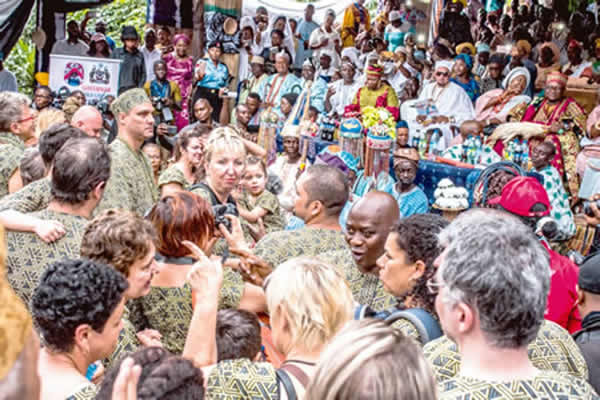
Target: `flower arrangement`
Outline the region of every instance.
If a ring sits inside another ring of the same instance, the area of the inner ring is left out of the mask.
[[[395,138],[395,127],[396,123],[393,115],[386,108],[376,108],[371,106],[362,108],[362,120],[364,128],[369,131],[370,134],[374,136],[390,136],[391,138]]]

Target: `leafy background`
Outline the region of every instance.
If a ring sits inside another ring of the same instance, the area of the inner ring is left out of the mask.
[[[6,68],[15,74],[17,79],[20,91],[25,94],[32,95],[34,84],[35,46],[32,41],[32,34],[35,29],[36,14],[35,9],[31,15],[23,33],[21,37],[7,58],[4,64]],[[120,33],[122,25],[133,25],[137,28],[139,32],[143,31],[146,15],[146,0],[116,0],[108,5],[98,8],[98,17],[104,19],[107,23],[107,33],[120,47]],[[77,12],[69,14],[67,20],[74,19],[80,22],[84,19],[87,10],[82,10]],[[86,30],[90,31],[94,31],[95,19],[91,19],[88,23]]]

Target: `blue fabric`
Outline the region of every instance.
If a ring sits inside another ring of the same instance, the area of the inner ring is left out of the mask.
[[[404,38],[406,34],[405,32],[399,31],[395,31],[393,32],[386,32],[384,35],[384,40],[389,43],[388,44],[388,49],[386,50],[393,52],[395,51],[397,47],[404,46]]]
[[[294,66],[296,68],[301,69],[304,60],[312,57],[312,51],[309,46],[307,50],[304,47],[304,42],[308,43],[311,35],[313,31],[319,27],[319,25],[313,21],[307,22],[302,19],[297,28],[297,34],[301,35],[298,41],[298,48],[297,48]]]
[[[217,66],[210,60],[206,60],[206,70],[205,75],[202,80],[198,82],[198,86],[199,86],[211,89],[219,89],[227,86],[227,82],[229,75],[227,67],[224,63],[219,62]]]
[[[357,196],[362,197],[368,193],[372,189],[371,187],[373,184],[373,177],[364,177],[364,170],[360,170],[357,175],[355,183],[351,192]],[[377,185],[374,189],[378,191],[388,192],[386,193],[392,194],[395,181],[388,173],[382,172],[379,176],[377,181]]]
[[[420,160],[415,182],[425,193],[431,204],[435,201],[433,194],[440,180],[448,177],[457,186],[465,187],[469,193],[469,203],[472,204],[472,195],[475,184],[482,170],[477,169],[461,168],[445,164],[424,160]]]
[[[458,85],[465,90],[470,99],[474,102],[476,101],[480,94],[480,90],[479,85],[476,80],[475,80],[472,76],[467,84],[461,83],[458,79],[454,78],[449,79]]]
[[[466,65],[468,70],[471,71],[473,67],[473,60],[471,56],[467,54],[461,53],[455,57],[455,60],[462,60],[465,64]]]
[[[407,193],[398,193],[394,185],[391,195],[395,198],[398,203],[400,213],[402,218],[405,218],[415,214],[427,213],[429,210],[429,204],[428,199],[425,193],[421,188],[417,186]]]
[[[397,122],[396,129],[402,128],[406,128],[408,129],[409,127],[407,122],[403,120],[400,120]]]

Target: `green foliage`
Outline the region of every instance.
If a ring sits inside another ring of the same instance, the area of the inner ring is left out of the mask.
[[[19,90],[23,93],[31,96],[33,92],[34,82],[35,50],[35,46],[32,41],[32,34],[35,29],[36,12],[32,12],[20,39],[10,53],[4,63],[4,67],[8,70],[14,73],[17,79]]]

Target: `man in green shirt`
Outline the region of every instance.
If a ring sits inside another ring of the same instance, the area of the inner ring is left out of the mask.
[[[28,305],[33,292],[36,287],[43,272],[48,265],[59,260],[78,257],[82,235],[89,218],[101,199],[111,170],[111,162],[106,146],[96,138],[77,138],[68,140],[56,154],[51,175],[51,200],[46,209],[30,214],[35,218],[58,221],[65,227],[66,235],[51,244],[44,243],[36,234],[24,232],[7,232],[7,279],[19,297]]]
[[[349,191],[347,179],[342,172],[333,167],[325,165],[315,165],[308,168],[296,182],[296,189],[297,193],[294,204],[294,214],[305,222],[305,226],[297,230],[273,232],[267,235],[258,242],[254,250],[255,255],[263,259],[273,268],[292,258],[300,256],[316,256],[325,252],[349,249],[339,224],[339,216],[349,196]]]
[[[25,96],[21,94],[12,92],[2,92],[0,95],[0,198],[21,188],[22,184],[19,171],[19,166],[25,147],[24,141],[33,136],[35,115],[29,106],[30,100]]]

